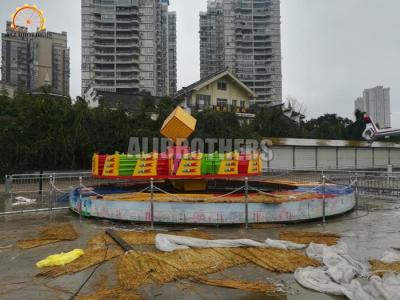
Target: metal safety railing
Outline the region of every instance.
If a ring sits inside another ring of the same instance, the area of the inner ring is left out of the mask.
[[[5,176],[4,193],[0,193],[0,215],[4,215],[31,212],[48,211],[69,208],[69,193],[76,189],[82,190],[88,187],[97,187],[114,183],[128,182],[125,180],[98,179],[93,177],[90,172],[74,172],[70,173],[50,173],[20,174]],[[400,199],[400,172],[348,171],[308,171],[280,170],[274,169],[257,178],[272,184],[277,183],[281,185],[300,184],[311,184],[315,188],[307,190],[304,194],[315,192],[322,193],[322,220],[326,223],[326,190],[331,185],[342,187],[343,191],[352,188],[355,192],[355,208],[359,209],[361,199],[374,197],[378,199],[383,198]],[[205,200],[212,200],[221,197],[225,197],[239,192],[243,192],[244,216],[244,221],[246,228],[249,223],[249,192],[254,192],[275,197],[281,197],[275,193],[271,193],[255,186],[247,177],[233,189],[224,195],[214,196]],[[170,193],[155,184],[154,179],[148,181],[148,186],[141,193],[145,192],[149,193],[151,226],[154,226],[155,193],[164,193],[176,199],[182,199],[182,196]],[[297,193],[293,198],[300,197],[303,193]],[[98,196],[105,196],[92,191]],[[189,198],[185,196],[186,201]]]
[[[69,203],[69,192],[83,184],[88,186],[92,185],[96,186],[101,185],[108,184],[115,181],[94,178],[89,170],[81,172],[53,172],[25,174],[17,174],[5,176],[4,193],[0,193],[0,215],[44,211],[68,208]]]

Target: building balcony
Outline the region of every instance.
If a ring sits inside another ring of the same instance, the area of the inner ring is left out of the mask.
[[[139,44],[137,42],[123,43],[117,42],[116,47],[119,48],[132,48],[137,49],[139,48]]]
[[[93,47],[102,49],[105,48],[113,48],[115,47],[115,43],[100,43],[97,42],[93,43]],[[97,52],[105,52],[100,50],[100,51]],[[95,51],[97,50],[96,48]]]
[[[139,53],[137,52],[117,52],[116,54],[117,58],[119,55],[120,57],[127,56],[139,56]]]
[[[127,67],[118,67],[117,65],[116,72],[122,73],[129,72],[139,72],[139,68],[137,66]]]
[[[114,59],[96,59],[98,58],[94,59],[93,63],[98,64],[115,64],[115,63]]]
[[[93,67],[93,71],[96,72],[109,73],[113,73],[113,74],[115,73],[115,69],[114,68],[110,69],[107,69],[95,67],[94,69]]]
[[[96,32],[113,32],[115,31],[115,27],[113,26],[96,26],[93,30]]]
[[[109,81],[113,82],[115,81],[115,77],[113,76],[106,76],[100,75],[96,75],[95,74],[94,79],[96,82],[99,81],[104,81],[111,82]]]
[[[138,88],[138,86],[139,80],[134,80],[130,83],[118,83],[114,86],[117,88]]]
[[[117,19],[116,22],[118,24],[134,24],[139,25],[139,20],[137,19]]]
[[[111,40],[111,41],[115,39],[115,35],[114,34],[106,35],[97,34],[93,37],[95,41],[98,40]]]
[[[134,59],[128,58],[124,58],[126,59],[119,57],[117,57],[116,64],[119,64],[124,65],[129,64],[138,65],[139,61],[138,63],[138,56],[137,54],[137,58],[132,58]]]

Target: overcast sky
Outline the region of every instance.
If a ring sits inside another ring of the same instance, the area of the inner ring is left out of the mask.
[[[400,126],[400,103],[400,20],[398,16],[400,11],[400,0],[281,0],[283,75],[283,95],[295,97],[307,107],[307,117],[314,117],[327,112],[351,117],[354,109],[354,100],[362,94],[363,89],[381,85],[391,88],[392,117],[393,125]],[[199,78],[199,41],[198,37],[199,25],[198,12],[206,9],[207,0],[171,0],[170,10],[177,11],[178,59],[178,87],[186,86]],[[71,53],[71,93],[74,97],[80,94],[81,33],[80,28],[80,0],[36,0],[36,4],[45,11],[48,31],[67,31]],[[5,23],[17,6],[26,3],[13,0],[0,0],[0,21],[1,31],[5,31]]]

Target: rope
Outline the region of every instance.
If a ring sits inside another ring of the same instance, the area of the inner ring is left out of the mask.
[[[106,196],[101,194],[100,194],[94,191],[90,188],[86,187],[85,185],[81,184],[81,188],[83,188],[88,189],[88,193],[91,193],[97,196],[104,197]],[[147,187],[137,192],[131,193],[131,195],[139,194],[144,192],[149,189],[150,189],[150,186],[147,186]]]
[[[290,195],[281,195],[269,193],[263,191],[253,187],[249,186],[249,189],[253,190],[265,195],[274,197],[279,198],[285,198],[289,197],[291,199],[295,199],[300,196],[307,195],[310,193],[316,193],[318,188],[322,187],[323,186],[322,184],[316,187],[315,187],[309,191],[303,193],[299,193]]]
[[[54,185],[54,180],[50,180],[50,184],[57,192],[62,193],[66,193],[70,190],[65,190],[64,191],[56,187],[55,183]],[[71,186],[70,191],[72,189],[76,189],[72,187]]]
[[[154,189],[158,190],[160,192],[168,195],[180,200],[191,200],[195,201],[200,199],[197,198],[183,197],[178,196],[175,194],[170,193],[156,186],[154,186]],[[230,195],[237,193],[239,191],[244,189],[245,187],[243,186],[241,187],[236,189],[228,193],[210,198],[202,198],[201,200],[205,201],[212,200],[229,196]]]
[[[334,184],[340,186],[347,186],[345,187],[350,188],[354,186],[358,183],[358,180],[352,180],[351,176],[350,179],[350,185],[349,185],[338,183],[328,177],[325,177],[328,182],[332,184]]]

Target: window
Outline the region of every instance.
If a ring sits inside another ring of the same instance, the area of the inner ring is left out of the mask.
[[[208,95],[196,95],[196,106],[200,109],[205,108],[210,106],[211,102],[211,97]]]
[[[237,107],[238,105],[238,100],[232,100],[232,105],[233,107]]]
[[[217,106],[220,107],[226,107],[227,105],[227,99],[217,98]]]
[[[227,90],[227,86],[226,82],[222,81],[220,81],[216,84],[218,85],[218,90]]]
[[[240,101],[240,106],[241,108],[245,108],[245,101],[243,100]]]

